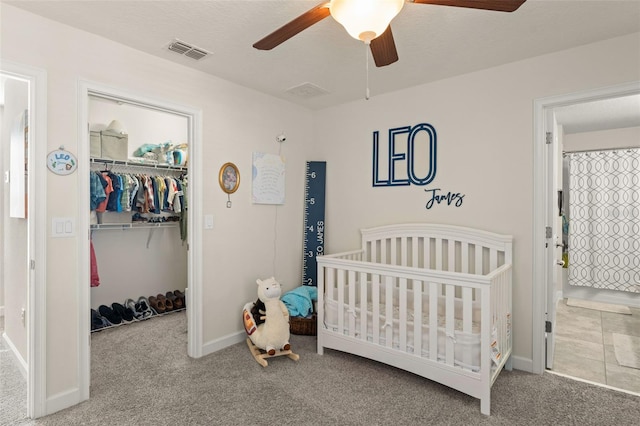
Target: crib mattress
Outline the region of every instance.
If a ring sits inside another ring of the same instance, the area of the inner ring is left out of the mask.
[[[455,318],[455,332],[451,335],[446,335],[446,319],[445,315],[438,315],[438,361],[444,361],[446,341],[449,339],[453,341],[454,347],[454,365],[474,371],[480,371],[480,321],[472,321],[472,333],[462,331],[462,319]],[[369,302],[367,306],[366,315],[362,315],[360,308],[351,309],[346,303],[342,306],[344,317],[344,325],[343,334],[348,335],[355,334],[355,338],[364,339],[373,343],[373,303]],[[386,303],[380,303],[379,308],[380,315],[378,319],[380,332],[378,341],[380,345],[387,346],[386,327],[392,327],[392,339],[391,346],[396,349],[400,349],[400,324],[399,317],[400,311],[398,306],[393,306],[393,318],[390,322],[386,319]],[[333,331],[338,331],[339,302],[331,299],[325,299],[324,308],[325,306],[324,326]],[[426,358],[430,357],[430,339],[429,312],[423,310],[421,318],[421,356]],[[407,309],[406,336],[406,352],[415,354],[414,315],[413,309]],[[362,336],[361,320],[366,316],[367,326],[367,336]],[[349,317],[355,318],[354,333],[351,333]]]

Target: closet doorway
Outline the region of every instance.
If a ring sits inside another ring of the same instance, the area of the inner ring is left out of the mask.
[[[116,314],[116,309],[132,301],[137,306],[153,308],[153,316],[144,315],[132,323],[154,320],[154,316],[175,314],[178,309],[170,310],[161,296],[183,293],[187,320],[187,354],[192,357],[202,357],[201,292],[201,239],[200,182],[201,112],[191,107],[155,99],[89,82],[81,82],[79,93],[79,134],[83,136],[78,148],[78,173],[88,178],[79,182],[80,192],[85,195],[80,203],[78,227],[87,230],[88,239],[79,241],[83,255],[81,281],[88,284],[80,286],[81,318],[86,320],[80,325],[81,375],[82,400],[89,398],[90,374],[90,341],[92,332],[99,332],[102,328],[96,328],[96,314],[106,327],[111,327],[108,315]],[[95,175],[112,182],[108,192],[118,193],[117,198],[105,196],[103,202],[97,203],[92,192],[89,178]],[[117,327],[129,327],[124,320]]]

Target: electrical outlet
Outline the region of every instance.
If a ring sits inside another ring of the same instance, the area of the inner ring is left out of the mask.
[[[23,306],[23,308],[21,308],[21,312],[20,317],[23,325],[25,325],[26,319],[25,321],[26,314],[26,310]]]

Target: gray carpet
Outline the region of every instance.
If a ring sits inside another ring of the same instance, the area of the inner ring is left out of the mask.
[[[21,373],[14,356],[6,343],[2,337],[4,330],[4,317],[0,317],[0,425],[16,425],[27,419],[27,389],[26,380]]]
[[[40,425],[303,425],[401,425],[416,424],[459,425],[631,425],[640,417],[640,397],[595,386],[551,374],[535,375],[517,371],[502,372],[493,388],[490,418],[481,414],[478,400],[443,386],[398,369],[328,349],[322,357],[315,353],[315,336],[292,336],[292,349],[302,357],[297,362],[284,357],[271,358],[267,368],[261,367],[252,357],[245,343],[240,343],[199,359],[190,359],[186,354],[186,314],[181,312],[92,334],[92,366],[91,399],[79,405],[29,423]]]

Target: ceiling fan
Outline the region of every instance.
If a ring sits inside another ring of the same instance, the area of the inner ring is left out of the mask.
[[[253,47],[260,50],[270,50],[330,15],[337,21],[342,24],[351,36],[370,45],[371,52],[377,67],[389,65],[397,61],[398,56],[390,25],[391,20],[399,13],[404,4],[405,0],[330,0],[322,3],[309,10],[255,43]],[[495,11],[512,12],[519,8],[526,0],[406,0],[412,3],[451,6]]]

